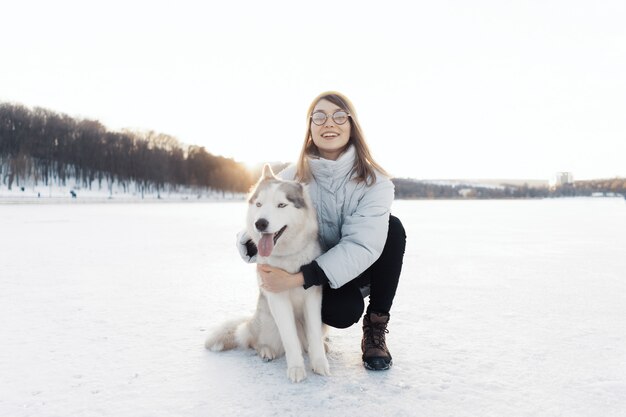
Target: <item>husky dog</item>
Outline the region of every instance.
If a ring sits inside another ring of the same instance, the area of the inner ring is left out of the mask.
[[[291,381],[299,382],[306,377],[303,355],[303,347],[308,351],[311,367],[314,372],[321,375],[330,375],[323,339],[324,330],[321,318],[322,291],[320,286],[313,286],[305,290],[302,286],[277,294],[261,289],[255,313],[251,319],[228,322],[208,337],[205,346],[214,351],[228,350],[237,347],[254,348],[260,357],[268,361],[285,354],[288,369],[287,374]],[[269,165],[265,165],[262,176],[250,195],[247,216],[247,232],[258,249],[257,263],[266,264],[283,269],[290,273],[298,272],[301,266],[311,262],[322,253],[318,240],[318,226],[315,210],[307,193],[302,185],[293,181],[285,181],[275,177]],[[260,285],[260,276],[256,276]]]

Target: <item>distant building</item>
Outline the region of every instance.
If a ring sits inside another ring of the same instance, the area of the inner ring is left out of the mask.
[[[557,172],[555,175],[553,185],[556,186],[561,186],[567,184],[571,184],[574,182],[572,173],[570,172]]]

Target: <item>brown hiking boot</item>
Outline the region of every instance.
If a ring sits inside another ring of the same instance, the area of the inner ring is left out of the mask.
[[[363,322],[362,357],[364,366],[370,370],[386,370],[390,368],[392,364],[392,358],[390,353],[386,346],[385,339],[385,333],[388,333],[387,326],[390,318],[389,314],[385,314],[372,312],[364,316]]]

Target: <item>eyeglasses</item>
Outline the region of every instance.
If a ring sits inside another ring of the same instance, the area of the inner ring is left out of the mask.
[[[350,114],[343,110],[337,110],[332,114],[332,118],[335,123],[339,125],[345,124],[348,120]],[[328,119],[328,115],[322,111],[316,111],[310,116],[313,123],[319,126],[323,125]]]

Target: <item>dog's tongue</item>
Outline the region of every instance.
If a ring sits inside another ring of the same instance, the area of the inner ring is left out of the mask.
[[[258,247],[259,255],[266,257],[270,256],[274,246],[273,233],[263,233],[261,238],[258,243]]]

